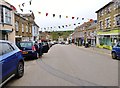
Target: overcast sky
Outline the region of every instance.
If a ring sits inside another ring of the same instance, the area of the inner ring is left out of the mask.
[[[51,31],[49,30],[55,30],[53,31],[59,30],[68,30],[73,29],[80,24],[77,23],[79,23],[83,24],[81,23],[88,21],[89,19],[93,19],[95,20],[97,19],[95,11],[96,11],[102,7],[106,4],[112,0],[32,0],[31,6],[29,2],[31,0],[5,0],[10,3],[16,7],[18,12],[21,13],[28,13],[30,9],[31,10],[34,12],[35,18],[36,23],[40,26],[40,30],[46,28],[46,30]],[[21,7],[23,10],[23,12],[21,12],[18,5],[20,4],[21,6]],[[68,25],[71,24],[71,26],[67,27],[66,27],[63,29],[62,26]],[[25,3],[24,8],[21,4],[24,3]],[[59,29],[58,26],[61,26],[62,29]],[[60,20],[59,15],[61,15],[62,16]],[[46,18],[46,13],[48,13],[48,15]],[[53,19],[53,14],[55,14],[55,16]],[[74,19],[72,19],[72,16],[76,18]],[[78,18],[80,19],[76,20],[77,18],[75,17],[80,17]],[[38,14],[38,12],[41,12],[41,14]],[[47,27],[52,27],[52,29],[51,28],[47,29],[49,28]],[[68,18],[65,17],[68,16]],[[81,19],[84,18],[84,20]],[[73,25],[76,24],[78,25]]]

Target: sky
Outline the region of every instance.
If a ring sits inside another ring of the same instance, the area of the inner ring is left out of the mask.
[[[40,27],[39,30],[42,31],[59,31],[68,30],[72,30],[78,26],[83,23],[89,21],[89,19],[93,19],[96,20],[97,18],[97,14],[95,12],[105,5],[111,1],[112,0],[32,0],[31,5],[30,5],[29,1],[31,0],[5,0],[16,7],[18,12],[20,13],[30,13],[29,9],[30,10],[32,10],[35,16],[35,21],[39,26]],[[19,4],[23,11],[23,12],[19,9]],[[61,26],[66,26],[64,25],[68,25],[68,27],[64,27],[64,28]],[[23,8],[22,3],[25,3]],[[60,20],[59,15],[61,15],[61,19]],[[46,13],[48,13],[48,16],[46,16]],[[55,17],[53,17],[53,14],[55,14]],[[41,12],[41,14],[37,13],[40,12]],[[75,17],[73,20],[72,17]],[[78,21],[77,18],[77,17],[79,17]],[[58,28],[59,25],[61,28]],[[65,17],[68,16],[68,18]],[[84,20],[81,19],[84,18]],[[78,24],[79,22],[80,24]],[[77,25],[74,25],[75,24]],[[72,26],[69,26],[70,25]],[[44,29],[45,28],[47,29]]]

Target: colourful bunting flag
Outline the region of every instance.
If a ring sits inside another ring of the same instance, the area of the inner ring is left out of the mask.
[[[77,21],[79,18],[80,17],[77,17]]]
[[[88,20],[91,22],[93,22],[93,19]]]
[[[81,19],[84,20],[84,18]]]
[[[41,12],[37,12],[40,14],[41,14]]]
[[[68,16],[65,17],[68,18]]]
[[[32,12],[32,10],[28,10],[31,12]]]
[[[23,9],[19,9],[22,11],[23,13]]]
[[[30,5],[31,5],[32,0],[29,1]]]
[[[46,13],[46,16],[48,16],[48,13]]]
[[[55,14],[53,14],[53,17],[55,17]]]
[[[24,4],[26,3],[22,3],[23,8],[24,6]]]
[[[59,18],[61,18],[61,15],[59,15]]]
[[[75,17],[72,17],[73,20]]]
[[[95,23],[97,23],[97,20],[94,20]]]

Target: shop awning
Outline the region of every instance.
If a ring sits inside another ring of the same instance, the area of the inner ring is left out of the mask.
[[[0,30],[2,33],[9,33],[13,31],[13,29],[4,29]]]

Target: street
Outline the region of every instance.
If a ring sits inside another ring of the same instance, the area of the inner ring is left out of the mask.
[[[77,47],[73,45],[62,45],[58,44],[51,47],[48,53],[44,54],[42,58],[35,60],[29,60],[25,61],[25,73],[23,77],[19,79],[12,79],[5,85],[8,86],[118,86],[118,60],[113,60],[110,55],[103,54],[95,51],[91,51],[87,49]]]

